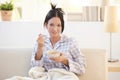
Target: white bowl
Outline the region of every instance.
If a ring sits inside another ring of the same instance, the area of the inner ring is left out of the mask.
[[[48,50],[47,52],[49,57],[59,57],[60,56],[60,52],[59,52],[55,50]]]

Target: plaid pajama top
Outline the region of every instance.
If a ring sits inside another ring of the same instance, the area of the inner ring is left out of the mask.
[[[85,73],[85,65],[86,67],[85,62],[85,60],[84,55],[80,52],[80,48],[78,47],[78,43],[72,38],[70,38],[64,35],[61,35],[61,39],[54,45],[54,48],[53,48],[51,43],[50,38],[44,35],[45,42],[44,40],[44,42],[43,55],[41,59],[42,60],[35,60],[35,55],[37,51],[38,45],[36,41],[36,43],[33,50],[32,54],[31,63],[32,67],[37,66],[43,66],[46,70],[47,71],[52,68],[60,68],[65,69],[74,73],[80,75],[84,73]],[[69,67],[65,66],[64,64],[60,63],[50,60],[47,54],[48,49],[49,50],[53,50],[52,49],[56,50],[62,53],[67,57],[68,61],[68,63]]]

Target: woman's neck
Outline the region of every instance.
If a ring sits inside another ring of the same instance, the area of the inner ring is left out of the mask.
[[[50,38],[50,40],[52,44],[53,48],[55,44],[60,40],[60,36],[58,37],[54,37]]]

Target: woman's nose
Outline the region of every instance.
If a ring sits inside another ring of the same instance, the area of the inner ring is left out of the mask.
[[[57,26],[56,25],[53,29],[55,32],[57,30]]]

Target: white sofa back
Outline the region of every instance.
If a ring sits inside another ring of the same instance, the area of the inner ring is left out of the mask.
[[[32,50],[31,48],[0,48],[0,80],[5,80],[3,79],[9,78],[13,76],[27,76],[28,72],[30,68],[30,61]],[[82,76],[78,77],[81,79],[79,80],[107,80],[107,63],[106,50],[102,49],[81,49],[82,53],[85,55],[87,64],[86,73]]]
[[[0,47],[0,80],[3,80],[10,77],[15,76],[27,76],[28,72],[30,68],[30,61],[32,50],[33,49],[27,48],[3,48],[1,49]]]

